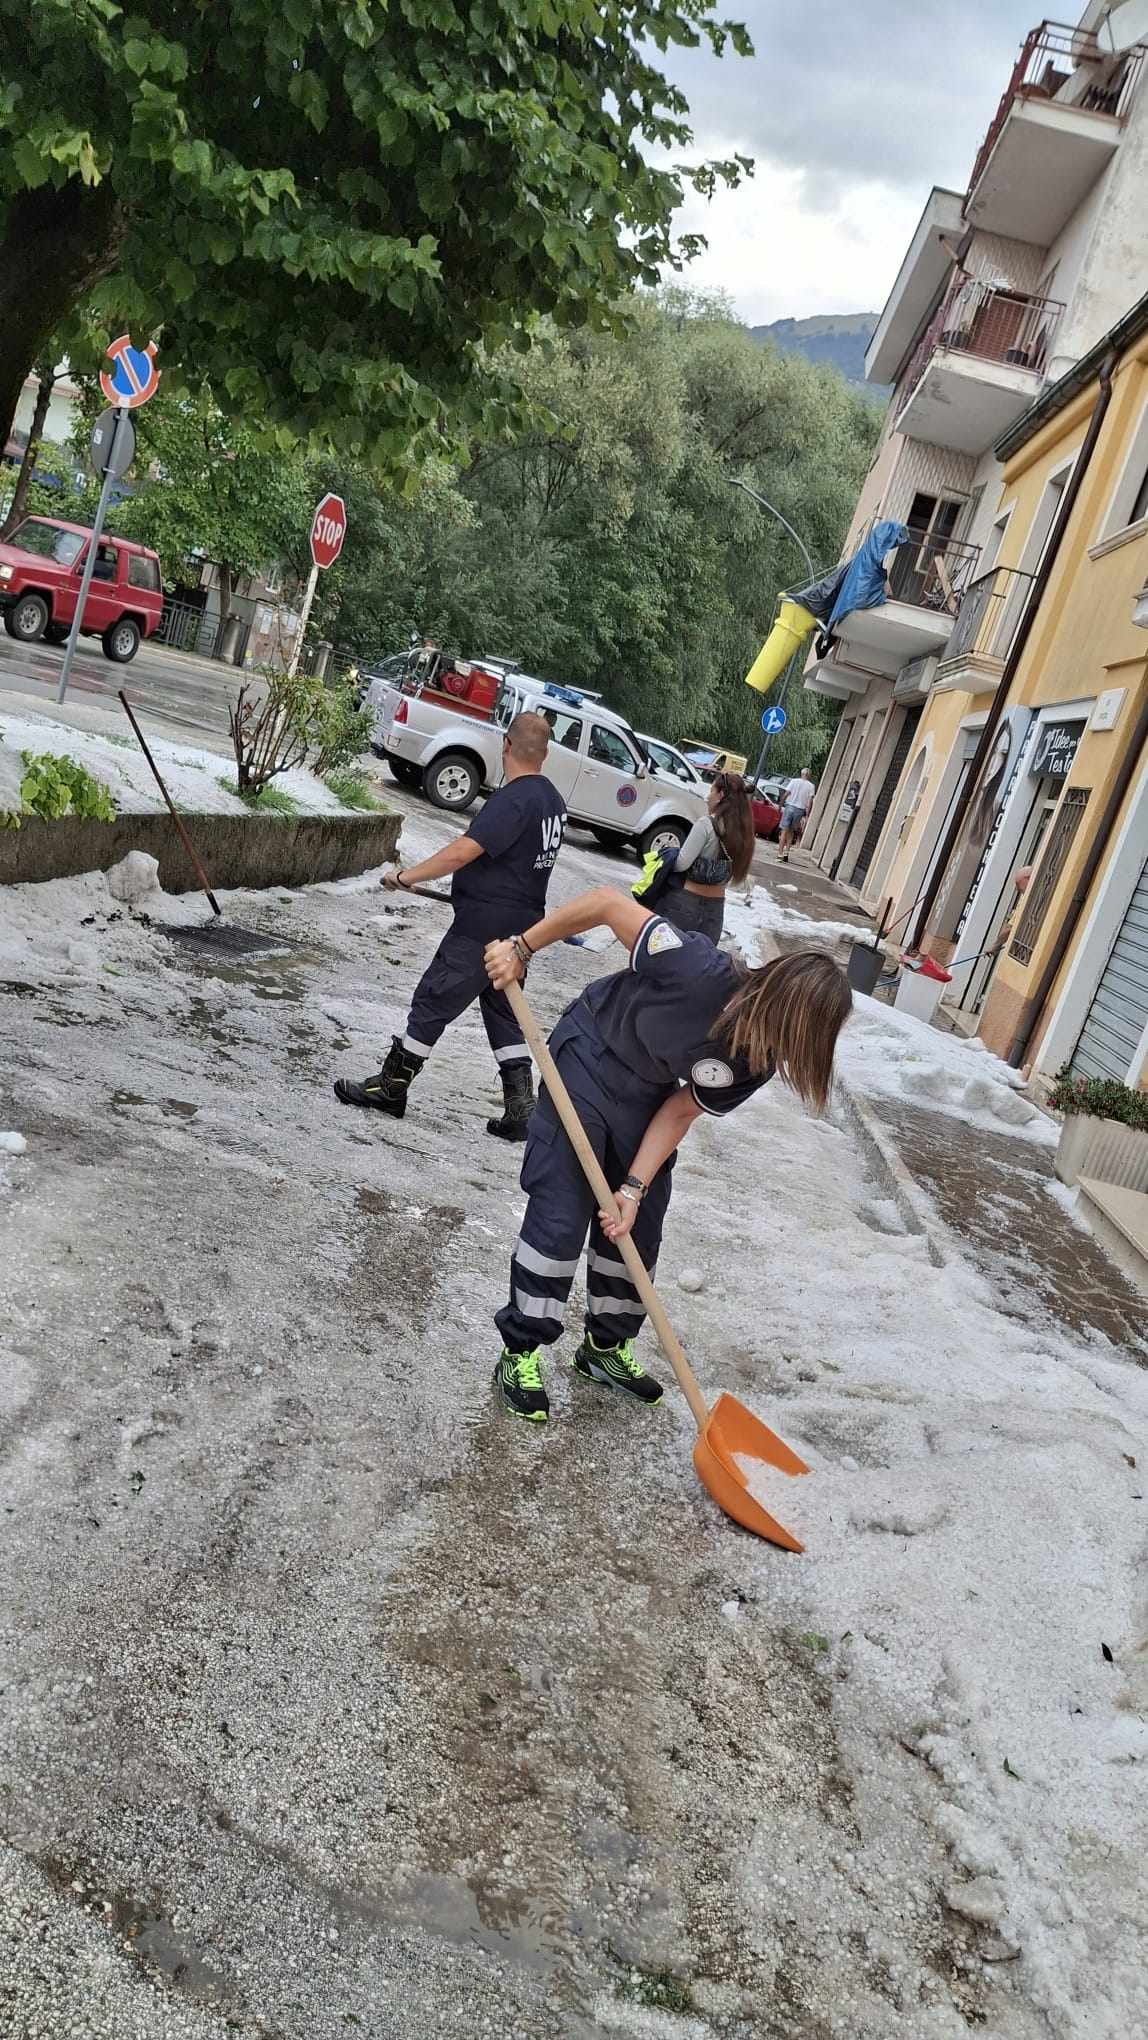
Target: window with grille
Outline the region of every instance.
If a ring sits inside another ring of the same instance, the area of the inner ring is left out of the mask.
[[[1090,797],[1090,788],[1067,787],[1062,795],[1043,856],[1028,889],[1020,922],[1009,950],[1010,957],[1024,964],[1030,963],[1049,904],[1068,859],[1078,829]]]

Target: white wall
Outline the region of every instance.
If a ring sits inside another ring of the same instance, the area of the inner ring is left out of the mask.
[[[50,399],[43,437],[46,442],[61,445],[69,440],[74,429],[77,398],[71,385],[64,383],[54,388]],[[36,399],[35,384],[27,384],[21,394],[14,417],[14,429],[25,435],[30,431]]]
[[[1058,339],[1052,374],[1059,374],[1090,349],[1148,289],[1148,61],[1114,161],[1063,233],[1065,271],[1076,261],[1076,275],[1057,276],[1053,294],[1069,303]]]

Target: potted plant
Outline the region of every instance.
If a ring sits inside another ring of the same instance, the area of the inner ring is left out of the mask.
[[[1058,1075],[1047,1102],[1064,1116],[1055,1162],[1057,1176],[1067,1184],[1074,1184],[1082,1176],[1148,1193],[1148,1093],[1115,1080],[1075,1075],[1066,1066]]]

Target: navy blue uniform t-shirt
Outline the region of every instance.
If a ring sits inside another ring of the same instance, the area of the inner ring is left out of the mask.
[[[711,1030],[745,978],[739,968],[701,933],[680,931],[656,915],[642,926],[627,969],[592,983],[566,1011],[550,1039],[555,1052],[568,1043],[600,1087],[625,1113],[634,1107],[649,1115],[682,1084],[688,1085],[694,1100],[709,1114],[723,1116],[753,1095],[773,1074],[772,1062],[762,1075],[754,1075],[743,1055],[735,1055]]]
[[[544,916],[549,879],[562,841],[566,814],[565,804],[553,784],[539,773],[529,773],[508,782],[490,796],[466,833],[481,846],[484,854],[455,872],[450,893],[461,933],[484,942],[517,934]]]

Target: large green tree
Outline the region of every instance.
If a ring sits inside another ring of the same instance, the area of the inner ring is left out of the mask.
[[[641,306],[626,335],[567,334],[534,353],[523,370],[537,422],[510,443],[478,447],[450,499],[382,506],[377,555],[351,586],[330,575],[328,631],[366,653],[395,647],[408,627],[429,630],[459,649],[517,657],[530,670],[602,691],[640,727],[682,737],[712,738],[757,753],[761,704],[743,679],[773,620],[778,593],[807,579],[801,556],[783,529],[731,483],[742,475],[790,519],[821,567],[836,560],[880,422],[834,372],[756,345],[722,302],[676,293]],[[834,708],[798,687],[789,692],[791,728],[774,750],[780,770],[824,753],[834,718]]]
[[[713,19],[712,0],[239,0],[225,8],[206,0],[0,0],[0,36],[19,57],[0,86],[0,442],[32,363],[85,297],[110,326],[161,336],[166,374],[211,386],[222,407],[286,438],[320,438],[382,466],[411,467],[431,448],[517,417],[511,350],[526,349],[540,314],[558,327],[609,326],[628,290],[678,261],[670,222],[685,187],[738,177],[739,164],[667,168],[689,139],[684,98],[657,69],[657,54],[672,43],[749,50],[743,29]]]

